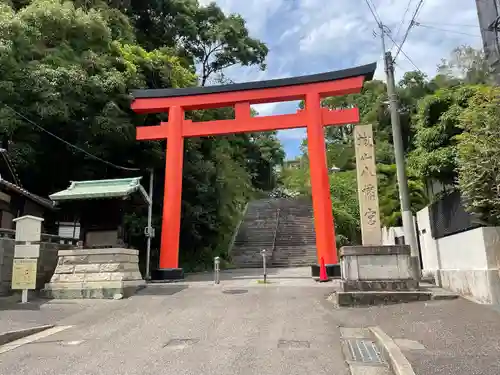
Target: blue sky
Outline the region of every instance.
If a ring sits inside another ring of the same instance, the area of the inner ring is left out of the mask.
[[[257,68],[236,67],[228,69],[225,74],[236,82],[240,82],[289,77],[342,69],[377,61],[378,67],[375,77],[383,80],[380,39],[373,36],[376,24],[364,0],[215,0],[225,13],[239,13],[244,17],[251,35],[265,42],[270,50],[267,60],[267,71],[261,71]],[[418,68],[432,77],[442,58],[446,58],[454,47],[466,44],[480,49],[481,43],[475,0],[425,0],[416,20],[423,25],[412,28],[402,49]],[[381,19],[390,29],[396,42],[400,43],[419,0],[372,0]],[[279,131],[279,137],[285,148],[288,159],[300,154],[299,147],[305,136],[305,129]],[[294,113],[298,107],[296,102],[272,103],[255,106],[260,115]],[[399,54],[396,63],[396,76],[401,77],[404,72],[415,69],[403,54]],[[410,8],[402,22],[408,3]],[[204,5],[212,0],[199,0]],[[451,31],[435,30],[434,26]],[[393,45],[388,40],[388,47]]]

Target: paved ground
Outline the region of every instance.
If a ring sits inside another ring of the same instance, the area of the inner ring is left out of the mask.
[[[391,306],[364,308],[353,308],[333,310],[333,314],[336,324],[355,327],[377,325],[393,338],[415,341],[423,345],[425,349],[409,350],[403,348],[403,352],[411,363],[417,375],[495,375],[500,374],[500,314],[492,308],[474,303],[464,299],[458,299],[449,301],[436,301],[412,303]],[[328,302],[325,306],[332,308]]]
[[[339,342],[339,330],[332,315],[321,304],[328,290],[309,280],[303,280],[304,285],[294,288],[279,284],[259,285],[246,279],[225,282],[218,286],[207,287],[203,281],[193,283],[189,288],[185,285],[155,286],[130,299],[95,305],[96,309],[89,309],[60,320],[58,324],[75,326],[64,331],[0,355],[0,374],[60,375],[127,374],[154,375],[161,374],[272,375],[317,374],[342,375],[347,373]],[[241,290],[241,294],[225,294],[223,290]]]
[[[259,271],[234,271],[223,275],[221,284],[214,287],[211,274],[189,276],[189,281],[166,286],[157,284],[131,299],[119,301],[70,301],[66,303],[46,303],[37,310],[0,310],[0,323],[7,317],[21,325],[24,319],[32,319],[31,323],[49,323],[57,321],[59,325],[73,325],[69,329],[0,355],[0,374],[61,375],[127,374],[136,375],[163,374],[218,375],[315,374],[343,375],[348,373],[339,344],[339,327],[365,327],[377,325],[398,341],[418,375],[452,374],[457,375],[500,375],[500,316],[497,311],[465,300],[437,301],[368,308],[335,309],[325,298],[336,285],[331,283],[317,284],[309,278],[307,269],[270,270],[270,285],[258,285]],[[238,294],[222,293],[230,289]]]

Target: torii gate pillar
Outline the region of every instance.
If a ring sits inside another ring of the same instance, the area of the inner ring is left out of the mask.
[[[256,132],[303,127],[307,127],[308,144],[316,237],[317,257],[319,265],[323,257],[329,276],[340,276],[340,269],[337,263],[337,255],[323,126],[350,124],[359,122],[359,112],[357,108],[330,110],[321,107],[321,99],[330,96],[358,93],[362,89],[363,82],[372,78],[377,64],[370,64],[361,67],[308,76],[240,84],[178,89],[140,90],[133,93],[134,99],[132,109],[138,113],[169,112],[168,123],[162,123],[158,126],[137,127],[137,140],[161,140],[168,139],[166,161],[165,186],[159,269],[153,272],[153,279],[178,279],[183,277],[183,273],[179,266],[179,242],[182,184],[183,146],[185,137],[206,136],[244,132]],[[250,105],[258,104],[293,100],[305,100],[305,108],[295,114],[259,117],[250,117]],[[185,111],[225,107],[233,106],[236,114],[234,119],[195,123],[185,118]],[[320,270],[317,265],[313,265],[313,275]]]

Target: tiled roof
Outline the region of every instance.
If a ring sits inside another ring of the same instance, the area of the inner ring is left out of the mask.
[[[47,208],[54,209],[54,203],[49,200],[32,193],[17,185],[5,180],[0,177],[0,184],[6,187],[6,188],[26,197],[39,204]]]
[[[147,202],[149,199],[144,189],[140,183],[141,177],[135,177],[133,178],[112,179],[100,180],[76,181],[72,181],[70,185],[67,189],[50,195],[49,197],[53,202],[91,199],[114,198],[123,198],[139,191]]]

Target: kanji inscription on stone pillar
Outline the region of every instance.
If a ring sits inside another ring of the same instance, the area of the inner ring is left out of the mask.
[[[369,125],[358,125],[354,127],[354,134],[358,190],[362,239],[362,245],[381,245],[382,240],[381,235],[381,230],[379,208],[376,169],[372,124]]]

